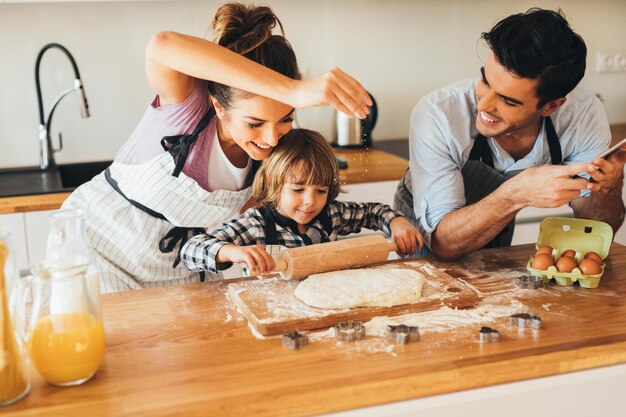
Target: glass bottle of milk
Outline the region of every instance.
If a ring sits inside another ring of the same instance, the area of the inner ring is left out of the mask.
[[[91,249],[85,238],[84,225],[85,217],[83,212],[79,210],[58,210],[49,215],[51,228],[47,241],[46,266],[61,273],[74,266],[87,265],[86,278],[87,291],[92,305],[98,309],[97,314],[101,315],[101,307],[99,281],[99,273],[92,256]],[[78,288],[72,288],[72,285],[80,285],[73,280],[64,280],[53,287],[50,309],[54,313],[62,313],[73,310],[77,307],[74,303],[80,303],[83,298],[79,294],[83,291]],[[54,292],[58,292],[59,297],[55,297]],[[76,293],[75,299],[71,296]]]

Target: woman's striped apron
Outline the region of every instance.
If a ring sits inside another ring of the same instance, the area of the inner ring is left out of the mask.
[[[239,210],[251,197],[251,182],[256,166],[252,170],[246,183],[246,188],[240,191],[217,190],[210,192],[204,189],[182,171],[190,147],[216,114],[211,108],[191,134],[163,138],[162,144],[167,151],[144,163],[137,165],[130,165],[114,162],[107,170],[74,191],[64,204],[62,208],[79,208],[86,212],[86,236],[92,246],[101,275],[101,290],[107,292],[198,282],[201,278],[200,273],[188,271],[180,262],[179,250],[190,235],[204,232],[239,214]],[[207,279],[219,279],[219,275],[206,273]]]

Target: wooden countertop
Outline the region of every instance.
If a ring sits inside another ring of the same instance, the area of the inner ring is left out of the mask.
[[[512,285],[513,277],[523,271],[532,249],[530,245],[480,251],[457,263],[438,265],[445,268],[469,268],[496,278],[479,278],[471,283],[485,296],[506,289],[502,294],[485,298],[482,302],[492,304],[503,299],[521,301],[524,310],[539,315],[543,320],[542,330],[509,328],[507,317],[485,324],[501,331],[502,337],[499,343],[481,344],[475,342],[480,323],[441,332],[423,333],[419,342],[397,346],[388,344],[383,338],[371,337],[352,343],[338,343],[332,338],[317,338],[298,352],[282,347],[280,338],[258,339],[251,332],[246,322],[226,297],[226,283],[205,283],[104,295],[103,302],[107,347],[104,362],[94,379],[79,387],[61,388],[48,385],[33,371],[32,390],[27,397],[1,411],[4,416],[210,416],[303,416],[339,411],[564,373],[626,362],[626,247],[613,243],[602,280],[597,290],[551,285],[538,290],[521,290]]]
[[[43,194],[0,198],[0,214],[1,214],[47,210],[53,210],[58,209],[70,194],[68,191],[63,193]]]
[[[345,184],[395,180],[399,180],[408,166],[408,160],[378,149],[363,150],[359,149],[334,149],[335,154],[345,159],[349,168],[340,170],[340,181]],[[58,209],[70,193],[45,194],[0,198],[0,214],[45,210],[51,210]]]
[[[366,150],[358,149],[338,149],[334,149],[336,156],[346,159],[349,168],[340,170],[340,181],[344,184],[349,184],[373,182],[383,181],[398,180],[403,176],[408,166],[408,160],[376,148]]]
[[[612,139],[611,141],[611,145],[617,144],[622,139],[626,138],[626,123],[622,124],[615,124],[610,126],[611,130]]]

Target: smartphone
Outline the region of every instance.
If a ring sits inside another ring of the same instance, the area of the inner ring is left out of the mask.
[[[620,149],[621,147],[625,147],[626,145],[626,137],[619,142],[615,145],[611,147],[596,158],[594,159],[601,158],[605,159],[609,156]],[[582,178],[584,178],[579,175],[576,175],[569,178],[573,179]]]
[[[613,153],[615,152],[622,147],[626,147],[626,137],[619,142],[615,145],[610,148],[609,149],[599,156],[599,158],[603,158],[605,159]]]

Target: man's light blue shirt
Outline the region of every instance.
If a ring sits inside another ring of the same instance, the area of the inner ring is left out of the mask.
[[[411,113],[409,139],[411,176],[415,215],[418,221],[418,228],[423,235],[427,245],[431,247],[431,235],[445,215],[465,206],[465,192],[461,170],[468,159],[471,149],[478,134],[475,124],[477,113],[475,91],[477,80],[471,79],[458,82],[431,93],[420,100]],[[567,100],[551,117],[555,129],[560,142],[564,164],[590,162],[608,148],[611,138],[608,120],[602,104],[594,94],[580,89],[576,89],[566,96]],[[545,127],[542,127],[534,146],[524,158],[516,161],[492,138],[487,139],[494,161],[494,168],[501,173],[508,174],[539,165],[550,164],[551,160]],[[581,196],[588,196],[588,191]]]

